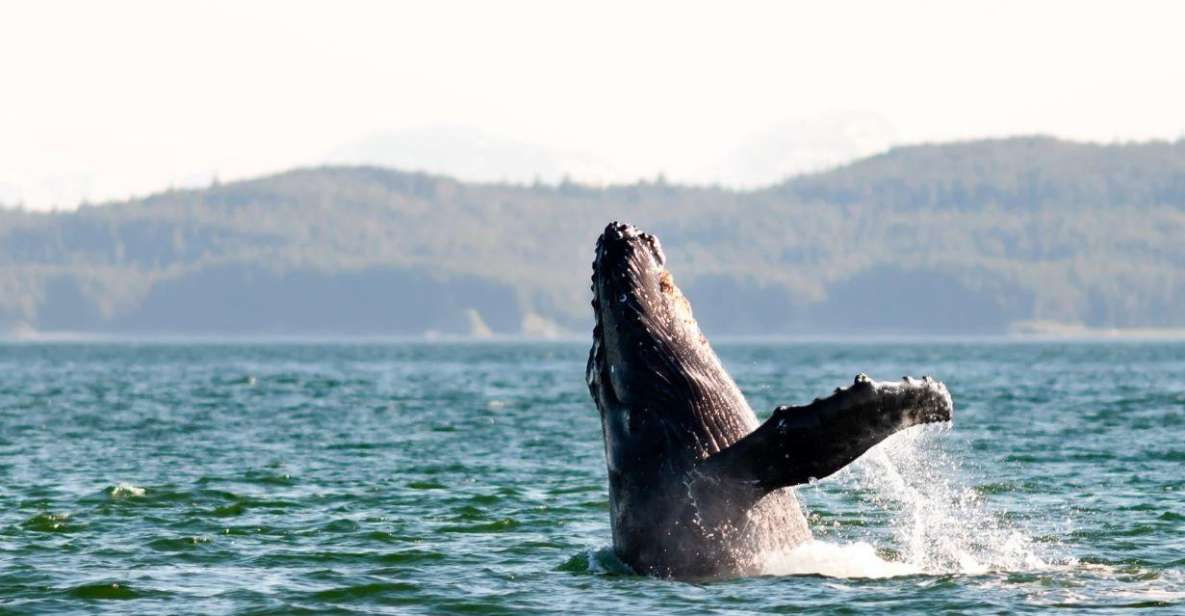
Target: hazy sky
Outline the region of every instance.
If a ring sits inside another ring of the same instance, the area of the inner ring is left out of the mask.
[[[1034,133],[1103,141],[1185,136],[1185,3],[989,2],[568,3],[564,2],[202,2],[16,2],[0,4],[0,202],[46,209],[147,193],[170,186],[198,185],[326,161],[387,163],[483,179],[555,179],[564,173],[593,181],[629,181],[661,173],[674,180],[753,185],[880,150],[897,143]]]

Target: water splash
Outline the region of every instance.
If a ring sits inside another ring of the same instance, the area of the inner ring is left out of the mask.
[[[868,452],[859,462],[829,480],[858,510],[888,514],[887,525],[862,530],[865,534],[850,542],[815,540],[789,551],[767,556],[766,571],[773,575],[815,574],[836,577],[883,577],[919,574],[937,575],[954,574],[979,575],[991,572],[1039,571],[1066,564],[1041,551],[1048,546],[1038,545],[1018,517],[997,509],[977,489],[966,484],[969,476],[956,458],[931,437],[936,428],[901,431]],[[819,529],[825,537],[829,529]]]
[[[938,439],[930,438],[934,429],[903,431],[870,451],[864,464],[858,466],[853,473],[873,502],[892,513],[894,537],[901,549],[903,560],[916,566],[926,573],[954,573],[979,574],[991,571],[1028,571],[1048,569],[1053,564],[1048,556],[1043,556],[1022,521],[1006,511],[995,509],[979,490],[965,484],[970,476],[958,460],[941,446]]]

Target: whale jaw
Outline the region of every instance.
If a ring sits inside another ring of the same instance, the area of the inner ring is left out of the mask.
[[[684,375],[704,372],[702,364],[711,364],[705,354],[706,342],[691,314],[690,306],[665,268],[665,257],[657,238],[622,223],[611,223],[598,240],[592,280],[593,306],[596,321],[594,329],[594,347],[588,370],[590,385],[595,378],[603,378],[607,391],[619,402],[629,405],[643,404],[648,396],[678,395],[671,388],[686,387]]]

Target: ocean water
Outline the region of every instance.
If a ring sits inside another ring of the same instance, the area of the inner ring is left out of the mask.
[[[817,540],[790,553],[770,555],[766,576],[706,583],[665,581],[631,575],[610,550],[604,461],[598,417],[584,386],[585,343],[12,343],[0,345],[0,612],[17,614],[112,613],[262,614],[445,613],[733,614],[794,612],[1019,613],[1061,608],[1107,614],[1137,608],[1176,614],[1185,608],[1185,343],[1033,343],[933,341],[861,344],[839,342],[718,344],[716,348],[760,415],[778,404],[809,402],[864,371],[879,379],[932,373],[948,383],[956,403],[954,425],[910,429],[890,439],[832,478],[798,489]]]

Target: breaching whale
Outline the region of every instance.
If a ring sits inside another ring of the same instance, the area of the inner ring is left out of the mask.
[[[945,385],[929,378],[877,383],[861,373],[850,386],[804,406],[778,406],[762,425],[698,328],[689,303],[674,282],[657,238],[625,224],[611,223],[597,241],[592,280],[595,325],[586,381],[601,416],[608,474],[613,545],[617,556],[639,573],[663,577],[699,579],[761,574],[763,554],[792,548],[812,537],[792,487],[833,474],[892,433],[917,424],[951,420],[953,404]]]

